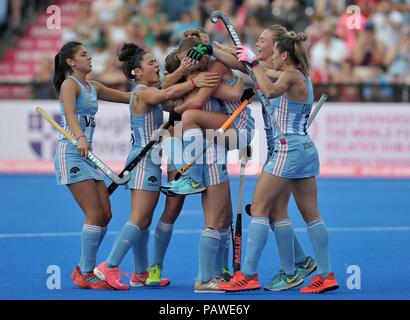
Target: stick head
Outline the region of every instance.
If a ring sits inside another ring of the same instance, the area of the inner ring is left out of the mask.
[[[219,17],[224,14],[224,13],[218,10],[216,10],[212,12],[211,15],[211,22],[215,24],[216,23],[217,23]]]

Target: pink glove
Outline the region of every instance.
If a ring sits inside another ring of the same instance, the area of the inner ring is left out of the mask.
[[[237,56],[238,60],[242,62],[246,62],[250,64],[251,65],[255,65],[258,61],[256,56],[254,52],[250,49],[241,45],[242,46],[237,46]]]

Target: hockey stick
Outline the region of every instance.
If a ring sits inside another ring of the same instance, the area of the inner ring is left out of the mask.
[[[93,163],[106,175],[114,182],[112,183],[120,184],[124,184],[128,182],[130,178],[130,171],[123,172],[122,176],[117,176],[113,170],[112,170],[106,165],[96,156],[90,151],[88,151],[87,156],[89,160]],[[43,108],[37,107],[35,111],[39,114],[55,128],[71,142],[75,146],[78,144],[77,140],[68,132],[55,121]]]
[[[233,243],[233,268],[234,272],[241,270],[241,263],[242,241],[242,206],[244,194],[244,187],[245,169],[247,162],[251,159],[252,155],[252,149],[249,144],[246,148],[239,151],[240,155],[240,174],[239,197],[238,204],[236,221],[235,230],[235,237]],[[233,230],[233,226],[231,224],[231,230]]]
[[[132,161],[123,169],[119,175],[120,177],[127,172],[131,172],[154,145],[158,140],[158,137],[156,137],[149,141],[149,142]],[[117,189],[118,185],[118,184],[114,182],[109,185],[108,190],[108,191],[110,195]],[[165,130],[169,128],[173,123],[173,121],[167,121],[161,129],[161,130]]]
[[[312,122],[313,122],[321,108],[327,99],[329,97],[325,94],[322,94],[320,98],[313,111],[312,111],[307,123],[307,128],[309,128]],[[251,215],[251,204],[247,204],[245,207],[245,211],[250,217]]]
[[[218,19],[221,19],[225,26],[232,40],[236,46],[240,46],[242,44],[234,28],[226,14],[221,11],[217,10],[212,12],[211,19],[212,23],[217,23]],[[271,108],[270,104],[266,97],[263,94],[260,89],[255,75],[251,67],[248,63],[244,63],[244,65],[255,86],[255,90],[257,91],[259,98],[265,111]],[[280,144],[286,144],[286,139],[275,119],[271,118],[272,123],[279,134],[280,138]]]
[[[238,116],[246,107],[249,103],[254,93],[251,89],[246,89],[241,99],[243,101],[240,105],[231,115],[224,123],[220,128],[215,131],[215,135],[214,139],[208,141],[203,150],[197,155],[188,163],[176,173],[174,180],[178,180],[189,168],[191,168],[194,163],[205,153],[208,148],[214,144],[214,140],[223,134],[230,127],[233,122]]]

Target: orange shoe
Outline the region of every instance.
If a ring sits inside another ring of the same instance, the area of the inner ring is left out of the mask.
[[[133,287],[146,286],[146,282],[148,277],[148,272],[139,274],[133,272],[130,280],[130,285]],[[167,278],[161,278],[160,281],[159,287],[164,287],[170,285],[170,280]]]
[[[98,279],[94,276],[93,272],[90,272],[85,275],[82,274],[79,267],[77,266],[76,266],[73,272],[70,276],[76,286],[86,289],[108,290],[110,290],[111,289],[109,285],[104,281],[102,281]]]
[[[307,286],[300,289],[301,294],[302,293],[323,293],[329,291],[335,290],[339,288],[339,286],[334,276],[334,272],[330,272],[327,277],[322,277],[319,275],[314,276],[311,280],[311,283]]]
[[[81,272],[79,266],[77,265],[74,270],[70,276],[70,278],[74,281],[79,274],[81,274]]]
[[[238,272],[235,272],[232,278],[229,282],[221,283],[218,286],[219,289],[229,292],[243,291],[256,290],[260,289],[260,284],[258,279],[258,275],[256,274],[250,278],[249,278],[240,271],[236,271]]]
[[[126,284],[122,283],[122,281],[119,268],[118,267],[114,268],[108,268],[106,262],[104,262],[97,266],[94,270],[94,275],[99,279],[106,282],[111,288],[118,290],[128,290],[129,286]]]

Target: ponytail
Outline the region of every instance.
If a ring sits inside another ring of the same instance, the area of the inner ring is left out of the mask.
[[[68,74],[72,74],[72,68],[67,64],[66,59],[73,58],[79,46],[82,46],[82,44],[78,42],[68,42],[60,49],[59,53],[55,56],[54,63],[54,78],[53,80],[55,89],[58,95],[60,93],[61,87]]]
[[[134,69],[141,67],[141,62],[146,52],[140,47],[133,43],[126,43],[118,50],[117,54],[120,62],[123,62],[123,71],[128,80],[137,80],[134,71]]]
[[[280,52],[288,52],[291,59],[296,66],[298,70],[300,70],[307,78],[310,74],[310,68],[308,59],[308,55],[306,49],[303,45],[302,42],[307,40],[308,38],[307,34],[303,32],[299,33],[295,33],[294,30],[286,33],[279,37],[277,41],[276,45]]]

